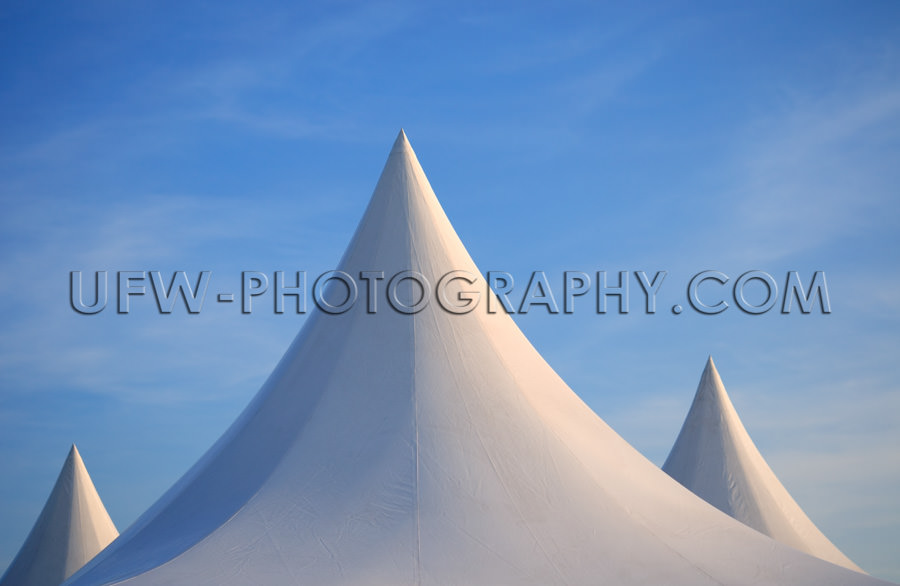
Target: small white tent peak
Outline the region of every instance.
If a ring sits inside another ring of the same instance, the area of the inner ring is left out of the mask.
[[[684,486],[717,508],[753,528],[781,542],[833,563],[858,571],[863,571],[846,556],[817,528],[787,491],[761,455],[741,421],[727,393],[713,360],[709,357],[700,380],[694,399],[679,435],[662,469]]]
[[[94,486],[76,446],[73,444],[46,504],[20,550],[0,580],[0,586],[58,586],[117,537],[118,533],[105,508]]]
[[[440,206],[403,132],[399,133],[370,202],[338,269],[355,278],[363,271],[383,272],[375,312],[363,301],[342,314],[313,313],[253,401],[213,447],[169,491],[109,547],[67,582],[67,586],[188,584],[192,586],[367,585],[651,585],[776,584],[849,586],[879,583],[875,579],[827,563],[780,544],[726,516],[684,489],[618,436],[567,387],[504,312],[451,313],[433,301],[414,314],[392,310],[384,296],[389,280],[405,271],[417,271],[434,283],[456,269],[480,274]]]

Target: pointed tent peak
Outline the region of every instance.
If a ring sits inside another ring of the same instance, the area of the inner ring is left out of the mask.
[[[72,444],[52,490],[38,518],[17,555],[6,571],[0,578],[0,586],[55,586],[70,576],[117,537],[118,533],[99,496],[76,446]]]
[[[701,376],[701,383],[708,378],[712,379],[713,381],[716,379],[721,380],[717,369],[713,359],[709,354]]]
[[[719,375],[718,371],[712,356],[708,354],[708,357],[704,367],[703,375],[707,375],[707,374],[711,375],[715,374],[717,376]]]
[[[711,396],[730,403],[725,387],[714,361],[711,355],[709,355],[703,370],[699,384],[696,393],[696,397],[707,396]]]
[[[392,153],[396,151],[406,151],[413,152],[411,145],[407,136],[403,128],[401,128],[396,138],[392,148]]]
[[[392,168],[403,168],[409,166],[415,169],[424,174],[421,168],[416,155],[412,147],[404,130],[401,128],[393,144],[384,168],[383,173]]]
[[[863,571],[848,558],[817,528],[783,486],[762,456],[746,429],[728,395],[711,356],[707,360],[692,404],[677,438],[662,468],[669,475],[701,498],[727,514],[762,533],[802,551],[858,572]]]
[[[416,154],[404,130],[401,128],[393,144],[387,161],[385,165],[385,170],[390,169],[392,161],[403,167],[407,165],[418,172],[424,177],[424,173],[419,162]]]
[[[86,474],[86,469],[82,458],[74,442],[70,447],[65,460],[58,476],[57,483],[64,482],[72,483],[82,474]]]
[[[365,212],[339,266],[340,270],[352,275],[361,271],[378,270],[389,276],[407,270],[415,270],[436,281],[443,275],[453,270],[467,270],[477,275],[478,270],[446,215],[407,137],[402,128],[397,135]]]
[[[424,175],[415,152],[404,130],[401,128],[393,144],[384,168],[383,173],[391,169],[401,169],[408,166],[416,170]]]
[[[73,476],[84,475],[90,480],[84,461],[76,444],[72,443],[62,470],[67,471]]]

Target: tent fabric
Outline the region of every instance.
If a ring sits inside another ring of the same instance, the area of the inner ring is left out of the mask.
[[[845,555],[817,528],[787,491],[759,452],[735,410],[711,356],[707,362],[687,417],[663,468],[673,478],[697,495],[727,514],[776,540],[835,564],[859,571],[863,571]]]
[[[42,511],[20,550],[0,580],[0,586],[58,586],[117,537],[118,532],[108,514],[92,482],[77,448],[73,445],[70,450],[52,491]]]
[[[211,449],[120,538],[71,579],[66,586],[113,585],[403,585],[702,584],[862,585],[880,583],[873,578],[829,564],[780,544],[723,514],[679,485],[619,437],[566,386],[506,314],[486,312],[484,301],[470,313],[451,313],[433,301],[416,313],[393,311],[384,297],[392,276],[411,269],[425,275],[433,286],[451,270],[480,274],[440,206],[403,131],[395,143],[365,213],[338,268],[355,278],[362,271],[382,271],[375,311],[361,300],[343,314],[313,313],[253,401]],[[423,293],[410,282],[397,296],[408,305]],[[347,295],[345,285],[336,282],[326,296],[336,305]],[[451,300],[479,289],[457,280]]]

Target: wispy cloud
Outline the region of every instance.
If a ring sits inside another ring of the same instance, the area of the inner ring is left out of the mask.
[[[63,379],[69,389],[113,395],[124,401],[172,402],[201,400],[254,390],[277,360],[302,321],[289,315],[273,316],[262,310],[251,316],[240,315],[238,306],[216,306],[215,293],[222,288],[240,294],[240,270],[312,270],[327,262],[302,245],[309,241],[334,246],[334,262],[340,253],[326,226],[296,226],[288,218],[301,214],[299,203],[286,215],[249,210],[240,202],[219,201],[212,208],[208,199],[183,196],[150,198],[121,202],[99,210],[66,204],[47,210],[37,202],[15,208],[4,219],[4,234],[18,239],[16,246],[6,246],[0,258],[0,271],[14,278],[3,280],[0,290],[5,302],[2,314],[5,335],[0,340],[0,371],[5,389],[55,390]],[[204,270],[213,270],[212,287],[201,315],[189,316],[182,311],[166,316],[156,314],[151,286],[128,315],[116,315],[116,272],[123,270],[187,271],[193,276]],[[85,282],[93,286],[93,271],[109,270],[109,302],[104,312],[95,316],[77,315],[69,306],[69,272],[73,270],[84,270]],[[251,266],[243,265],[254,259],[221,252],[241,249],[241,242],[263,234],[270,234],[271,253]],[[290,234],[293,246],[279,246],[280,238],[272,238],[271,233]],[[191,380],[208,382],[185,394],[185,384]],[[234,332],[241,331],[237,346]]]
[[[899,179],[896,164],[900,134],[900,87],[892,76],[860,87],[843,87],[822,96],[790,96],[782,110],[756,120],[736,153],[734,193],[727,195],[740,202],[729,217],[723,219],[729,233],[742,235],[739,249],[731,249],[732,254],[740,260],[762,263],[781,260],[874,228],[895,227],[897,214],[896,186]]]

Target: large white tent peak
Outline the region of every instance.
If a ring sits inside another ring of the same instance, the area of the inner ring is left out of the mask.
[[[0,586],[56,586],[60,584],[115,539],[118,533],[105,508],[94,486],[76,446],[72,445],[58,478],[44,507],[22,547],[0,580]]]
[[[755,445],[735,410],[711,356],[706,364],[690,409],[675,443],[662,469],[687,488],[722,511],[774,539],[833,563],[859,571],[859,567],[840,551],[812,522],[777,478]]]
[[[260,391],[220,440],[174,486],[114,543],[66,583],[71,586],[126,583],[130,586],[178,584],[230,586],[257,585],[500,585],[602,584],[683,585],[726,584],[864,585],[879,581],[833,565],[780,544],[721,513],[679,485],[619,437],[572,392],[503,312],[452,313],[433,302],[412,313],[393,310],[383,296],[392,277],[412,270],[435,283],[453,270],[480,274],[440,206],[403,132],[399,134],[365,213],[337,269],[349,275],[382,273],[375,309],[362,301],[343,313],[314,312]],[[407,302],[424,293],[411,286],[401,294]],[[334,303],[348,294],[343,284],[334,285]]]

